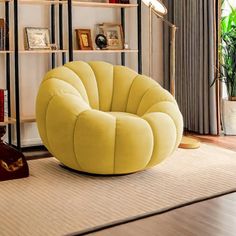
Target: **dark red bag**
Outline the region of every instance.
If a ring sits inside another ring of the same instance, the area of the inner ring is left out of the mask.
[[[1,138],[5,133],[6,129],[5,126],[0,126],[0,181],[22,178],[30,176],[29,175],[29,170],[28,165],[24,156],[22,153],[10,146],[9,146],[2,141]]]

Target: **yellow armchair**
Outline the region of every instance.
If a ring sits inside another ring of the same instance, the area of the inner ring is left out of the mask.
[[[50,152],[61,162],[70,168],[84,172],[100,174],[121,174],[130,173],[149,168],[159,163],[171,154],[178,146],[182,137],[183,125],[183,119],[175,99],[155,81],[128,68],[123,66],[116,66],[103,62],[91,62],[87,63],[80,61],[68,63],[61,67],[49,71],[42,82],[38,94],[36,104],[36,118],[39,132],[43,142]]]

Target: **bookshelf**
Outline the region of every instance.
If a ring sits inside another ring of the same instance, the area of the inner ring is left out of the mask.
[[[141,73],[142,71],[142,57],[141,52],[142,48],[141,39],[141,0],[137,0],[137,3],[123,4],[108,3],[92,2],[85,2],[73,0],[69,0],[67,1],[67,5],[68,13],[67,11],[68,19],[68,43],[69,61],[73,61],[74,57],[74,54],[83,53],[83,54],[90,53],[106,53],[104,54],[113,53],[117,53],[121,54],[121,64],[125,66],[125,53],[137,53],[138,55],[138,72]],[[90,50],[86,51],[78,50],[74,50],[73,45],[73,20],[72,11],[73,7],[79,7],[78,11],[82,8],[86,7],[87,8],[95,8],[93,7],[102,8],[113,8],[120,9],[120,18],[121,24],[125,32],[125,13],[126,9],[132,8],[136,8],[137,10],[137,29],[138,47],[137,49],[119,50]]]
[[[86,53],[84,54],[91,53],[105,53],[103,54],[110,53],[138,53],[138,50],[136,49],[126,49],[122,50],[73,50],[74,53]]]
[[[130,3],[131,4],[127,4],[111,3],[113,4],[108,3],[92,2],[85,2],[72,0],[72,5],[83,7],[94,7],[111,8],[129,8],[138,7],[138,4],[134,4]]]
[[[142,73],[142,61],[141,24],[141,0],[134,0],[136,3],[131,2],[130,4],[114,4],[103,2],[95,2],[97,1],[86,2],[74,0],[0,0],[0,4],[5,4],[5,21],[8,26],[10,21],[9,16],[12,7],[13,17],[13,37],[9,39],[9,29],[6,29],[8,37],[6,37],[5,44],[5,51],[0,51],[0,55],[6,57],[6,88],[8,91],[8,105],[9,117],[2,122],[0,124],[8,124],[8,130],[9,144],[12,144],[12,125],[14,125],[16,136],[16,146],[20,151],[21,147],[21,123],[32,123],[36,121],[35,116],[26,117],[22,116],[20,106],[20,84],[20,62],[21,58],[20,55],[25,55],[42,54],[49,55],[52,67],[53,68],[57,66],[56,59],[56,55],[60,56],[62,64],[63,64],[74,59],[74,55],[91,54],[91,55],[114,54],[120,55],[122,65],[125,65],[125,55],[133,53],[137,55],[138,72]],[[137,23],[137,37],[138,47],[134,48],[119,50],[78,50],[73,47],[73,9],[76,8],[76,12],[82,11],[83,8],[92,8],[117,9],[119,12],[121,24],[125,32],[125,12],[132,8],[132,9],[136,9]],[[47,5],[50,9],[50,21],[51,43],[55,43],[56,39],[56,35],[58,35],[58,50],[23,50],[19,48],[19,21],[20,17],[19,9],[20,5]],[[64,48],[64,37],[63,39],[65,25],[64,24],[64,19],[67,24],[67,30],[68,34],[66,38],[67,42],[68,48]],[[14,97],[15,111],[14,117],[12,117],[11,110],[12,98]],[[10,92],[13,85],[14,82],[14,96]],[[14,64],[11,65],[10,57],[14,59]],[[13,48],[9,47],[11,40],[13,43]],[[11,74],[11,67],[14,68],[12,76]],[[11,77],[14,78],[12,81]]]

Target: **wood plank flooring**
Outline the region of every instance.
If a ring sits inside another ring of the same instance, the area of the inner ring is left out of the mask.
[[[197,203],[184,207],[154,216],[113,227],[86,235],[93,236],[236,236],[236,193],[232,193],[227,195],[198,203]],[[215,136],[203,135],[187,134],[191,136],[197,137],[200,141],[232,150],[236,152],[236,136]]]
[[[94,236],[137,236],[141,235],[146,236],[236,236],[236,193],[225,195],[225,196],[205,201],[181,208],[165,213],[129,223],[107,229],[87,235]]]
[[[235,151],[236,151],[236,136],[222,136],[224,135],[219,136],[203,135],[193,135],[193,136],[198,138],[201,141],[206,143],[210,143],[218,146],[221,147]]]

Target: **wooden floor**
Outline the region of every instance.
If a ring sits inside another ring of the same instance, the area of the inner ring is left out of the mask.
[[[158,215],[135,221],[110,228],[86,235],[95,236],[168,236],[236,236],[236,193],[232,193],[224,196],[194,204],[174,210]],[[198,138],[202,142],[208,143],[232,150],[236,151],[236,136],[213,136],[191,135]]]
[[[221,147],[235,151],[236,151],[236,136],[225,136],[223,135],[219,136],[201,135],[190,135],[197,138],[201,141],[206,143],[210,143]]]
[[[183,207],[169,212],[139,220],[129,223],[114,227],[87,235],[94,236],[143,236],[213,236],[236,236],[236,193],[225,195],[225,196]]]

